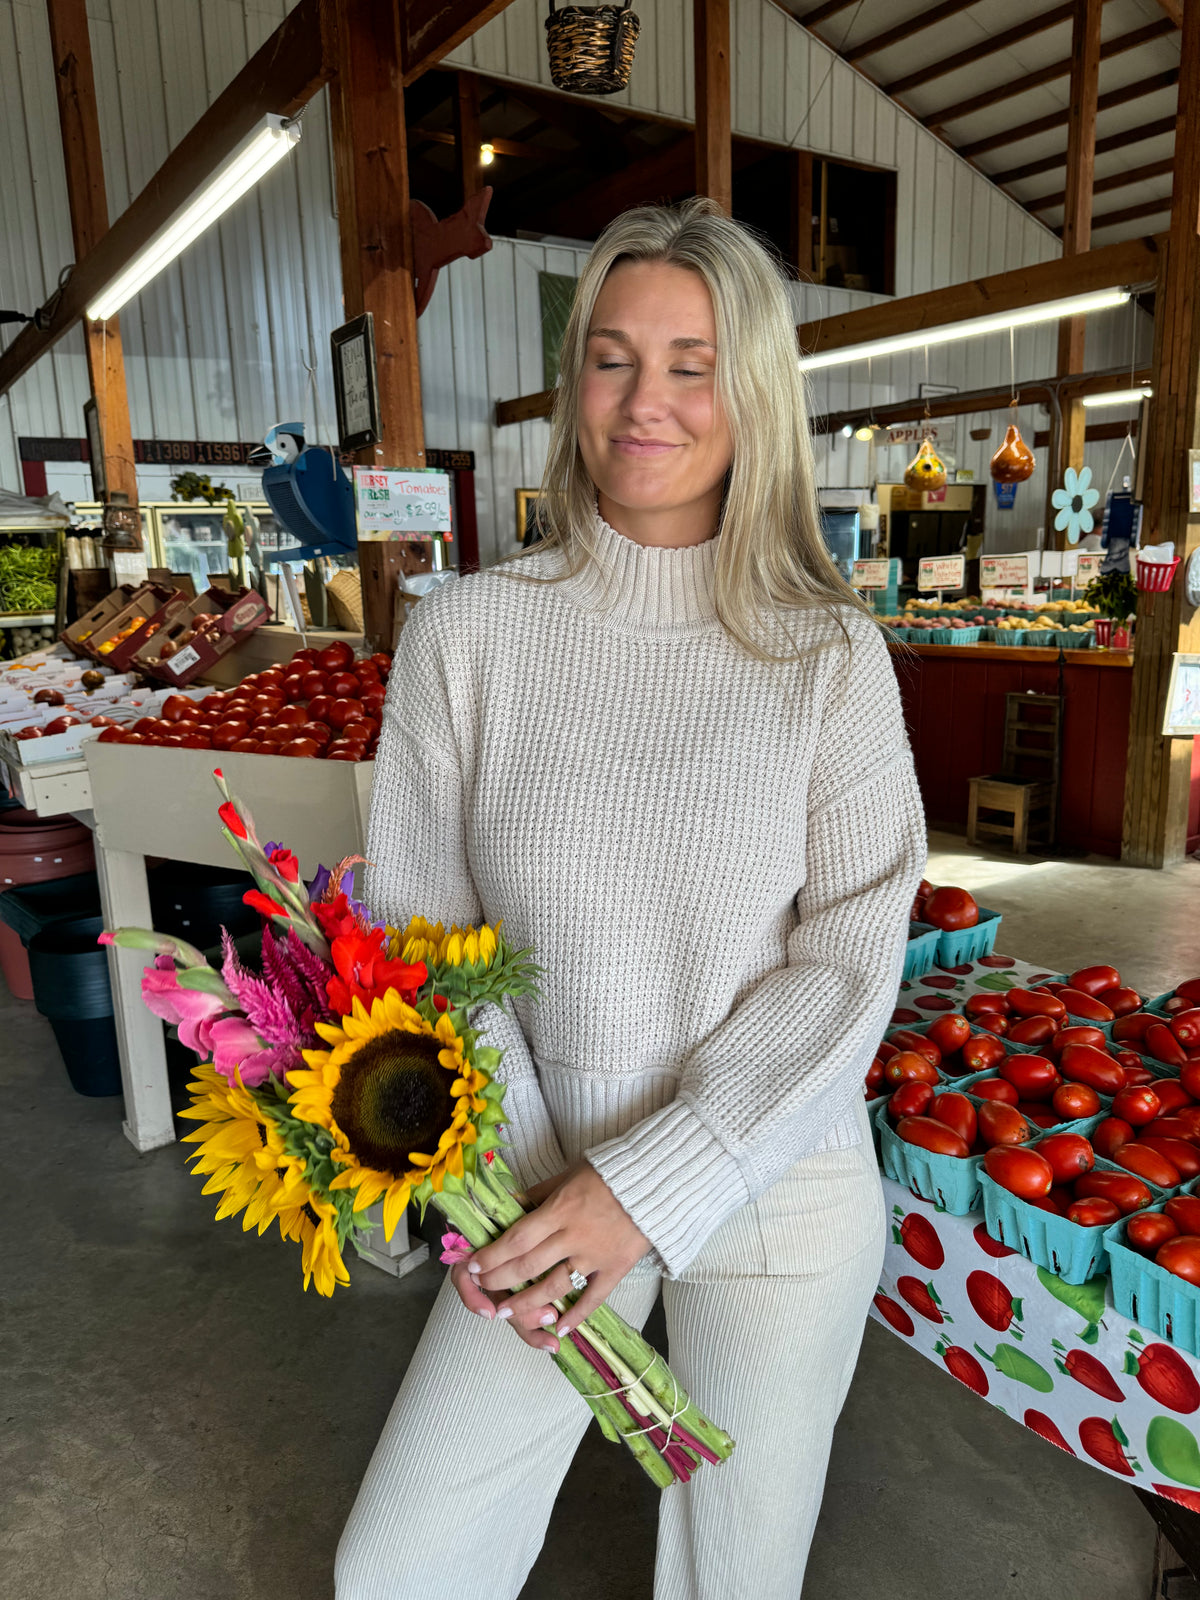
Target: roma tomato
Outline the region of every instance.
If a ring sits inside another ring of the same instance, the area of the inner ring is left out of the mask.
[[[926,1114],[933,1101],[935,1091],[930,1083],[915,1081],[909,1081],[901,1084],[890,1097],[887,1107],[887,1115],[894,1124],[906,1116],[920,1116]]]
[[[885,1062],[898,1052],[898,1047],[886,1040],[880,1043],[876,1051],[876,1056],[881,1062]]]
[[[1035,1101],[1048,1101],[1062,1080],[1053,1063],[1043,1056],[1010,1054],[1006,1056],[998,1068],[999,1075],[1016,1087],[1020,1098]]]
[[[1124,1069],[1108,1054],[1091,1046],[1073,1045],[1063,1049],[1059,1063],[1059,1069],[1063,1077],[1071,1081],[1085,1083],[1102,1094],[1113,1095],[1125,1085]]]
[[[1096,965],[1078,970],[1070,975],[1070,987],[1089,995],[1099,995],[1103,990],[1121,987],[1120,973],[1112,966]]]
[[[1120,1219],[1121,1213],[1114,1202],[1098,1197],[1073,1201],[1066,1211],[1067,1219],[1083,1227],[1110,1226]]]
[[[1200,1007],[1176,1013],[1171,1019],[1170,1029],[1177,1041],[1187,1050],[1200,1048]]]
[[[882,1093],[884,1086],[882,1062],[877,1056],[872,1062],[865,1076],[864,1087],[867,1099],[876,1099]]]
[[[1100,1123],[1093,1132],[1091,1141],[1096,1152],[1107,1159],[1113,1159],[1120,1148],[1134,1138],[1134,1131],[1131,1125],[1122,1119],[1110,1116]]]
[[[1040,1129],[1047,1129],[1057,1126],[1060,1120],[1052,1110],[1047,1102],[1022,1101],[1018,1103],[1017,1109],[1026,1119]]]
[[[1070,989],[1060,990],[1059,996],[1071,1017],[1084,1019],[1086,1021],[1106,1023],[1114,1020],[1114,1012],[1099,1000],[1085,993]]]
[[[1195,1006],[1200,1006],[1200,978],[1193,978],[1178,985],[1174,994],[1189,1001]]]
[[[1165,1064],[1181,1069],[1187,1062],[1187,1054],[1169,1027],[1161,1022],[1155,1022],[1148,1027],[1143,1041],[1144,1053]]]
[[[1009,1146],[999,1146],[988,1150],[983,1159],[984,1167],[989,1176],[1001,1187],[1023,1199],[1032,1200],[1048,1195],[1053,1183],[1053,1173],[1049,1163],[1034,1150],[1013,1148]]]
[[[1200,1062],[1194,1061],[1188,1061],[1180,1070],[1179,1081],[1183,1089],[1193,1098],[1200,1096]]]
[[[912,1051],[923,1056],[935,1067],[940,1066],[942,1058],[941,1052],[937,1045],[926,1035],[915,1033],[907,1029],[898,1029],[891,1034],[891,1043],[901,1050]]]
[[[1194,1284],[1200,1284],[1200,1238],[1179,1236],[1161,1245],[1154,1258],[1156,1265]]]
[[[1158,1097],[1150,1087],[1131,1088],[1127,1087],[1118,1092],[1112,1101],[1112,1114],[1136,1127],[1141,1127],[1151,1122],[1159,1115],[1161,1107]]]
[[[1088,1140],[1079,1134],[1061,1133],[1042,1140],[1037,1147],[1038,1151],[1051,1166],[1056,1184],[1071,1184],[1079,1177],[1093,1169],[1095,1160],[1093,1149]]]
[[[966,999],[963,1009],[968,1018],[974,1018],[987,1012],[1007,1013],[1009,1009],[1006,994],[974,993]]]
[[[1112,1035],[1114,1042],[1127,1043],[1142,1040],[1148,1027],[1157,1020],[1151,1013],[1140,1012],[1129,1015],[1119,1015],[1112,1028]]]
[[[988,1147],[1021,1145],[1029,1142],[1031,1133],[1028,1123],[1016,1107],[1002,1102],[987,1100],[978,1108],[977,1115],[979,1137]]]
[[[1016,988],[1008,991],[1009,1010],[1023,1017],[1044,1016],[1061,1019],[1065,1018],[1066,1008],[1062,1000],[1054,995],[1029,989]]]
[[[1054,1055],[1060,1054],[1062,1049],[1069,1045],[1088,1045],[1100,1049],[1107,1049],[1108,1041],[1101,1029],[1085,1025],[1079,1026],[1072,1025],[1062,1028],[1053,1037],[1050,1048]]]
[[[1116,1049],[1111,1052],[1125,1071],[1125,1086],[1131,1088],[1152,1087],[1156,1081],[1153,1073],[1144,1065],[1141,1057],[1132,1050]]]
[[[945,931],[953,931],[976,926],[979,919],[979,909],[976,901],[964,888],[944,886],[935,889],[925,898],[922,920]]]
[[[897,1123],[896,1134],[906,1142],[935,1153],[961,1158],[967,1157],[970,1152],[968,1144],[948,1126],[930,1117],[920,1116],[909,1116]]]
[[[940,1081],[937,1070],[926,1058],[911,1051],[901,1051],[884,1063],[884,1077],[887,1084],[895,1088],[906,1082],[921,1082],[936,1086]]]
[[[990,1071],[1006,1058],[1006,1052],[999,1039],[991,1035],[973,1035],[962,1048],[960,1054],[965,1070],[969,1072]]]
[[[1190,1140],[1157,1134],[1150,1128],[1139,1138],[1138,1143],[1162,1156],[1176,1168],[1185,1182],[1200,1176],[1200,1150]]]
[[[976,1026],[999,1037],[1006,1037],[1009,1032],[1009,1019],[1005,1013],[997,1012],[986,1012],[973,1019]]]
[[[1143,1002],[1142,997],[1136,990],[1124,986],[1103,991],[1096,997],[1113,1012],[1115,1017],[1120,1018],[1138,1011]]]
[[[978,1098],[1015,1106],[1019,1098],[1016,1088],[1012,1084],[1001,1078],[989,1078],[976,1081],[970,1088],[970,1093]]]
[[[1179,1170],[1166,1158],[1140,1141],[1132,1141],[1122,1146],[1112,1159],[1120,1166],[1162,1189],[1176,1188],[1182,1182]]]
[[[944,1056],[954,1053],[971,1037],[971,1025],[964,1016],[954,1013],[939,1016],[929,1027],[927,1037],[935,1043]]]
[[[1101,1197],[1111,1199],[1125,1216],[1152,1203],[1152,1192],[1147,1185],[1134,1175],[1094,1170],[1076,1180],[1075,1193],[1077,1198]]]
[[[1180,1230],[1166,1213],[1149,1212],[1130,1217],[1126,1227],[1125,1238],[1130,1247],[1145,1255],[1152,1257],[1166,1240],[1177,1236]]]
[[[1140,1131],[1141,1136],[1178,1139],[1191,1143],[1196,1141],[1197,1135],[1195,1124],[1189,1119],[1185,1120],[1181,1115],[1168,1115],[1157,1118]]]
[[[1182,1075],[1186,1070],[1186,1066],[1181,1072],[1180,1079],[1160,1078],[1154,1080],[1154,1087],[1164,1114],[1171,1113],[1193,1104],[1193,1098],[1188,1089]]]
[[[933,1101],[929,1114],[935,1120],[944,1124],[953,1131],[969,1146],[974,1143],[977,1133],[977,1115],[975,1107],[966,1095],[953,1091],[939,1094]]]
[[[1012,1042],[1037,1048],[1051,1045],[1059,1029],[1058,1019],[1046,1016],[1023,1017],[1018,1021],[1010,1023],[1006,1035]]]
[[[1102,1103],[1097,1093],[1087,1085],[1063,1083],[1054,1092],[1051,1101],[1052,1109],[1061,1117],[1067,1120],[1073,1120],[1094,1116],[1102,1109]],[[980,1085],[974,1085],[972,1092],[978,1094]]]
[[[1191,1236],[1200,1236],[1200,1195],[1181,1196],[1169,1198],[1164,1205],[1164,1213],[1175,1225],[1179,1233]]]

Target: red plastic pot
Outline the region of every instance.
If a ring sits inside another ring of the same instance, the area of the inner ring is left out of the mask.
[[[32,1000],[34,996],[32,979],[27,950],[19,935],[5,924],[0,922],[0,972],[11,995],[16,999]]]

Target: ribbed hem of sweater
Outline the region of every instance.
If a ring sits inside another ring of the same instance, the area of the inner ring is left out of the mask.
[[[716,535],[700,544],[682,547],[654,547],[642,545],[615,530],[596,512],[589,533],[594,555],[581,572],[560,582],[559,591],[585,612],[593,613],[611,629],[643,637],[682,635],[707,631],[720,626],[715,603],[715,574],[719,539]]]

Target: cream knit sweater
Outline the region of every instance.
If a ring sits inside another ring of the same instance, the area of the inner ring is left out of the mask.
[[[726,1217],[762,1193],[804,1154],[859,1142],[852,1106],[895,1001],[911,900],[926,861],[923,816],[887,647],[871,623],[847,609],[852,655],[828,614],[807,610],[788,618],[807,653],[801,663],[777,666],[752,660],[723,632],[713,605],[717,538],[692,548],[646,549],[596,519],[602,559],[565,583],[537,587],[512,580],[501,564],[422,599],[402,631],[385,712],[372,799],[366,895],[376,915],[402,926],[412,914],[461,923],[501,919],[513,947],[531,946],[544,971],[540,998],[472,1017],[505,1052],[508,1160],[523,1183],[533,1183],[585,1155],[648,1239],[661,1269],[677,1275]],[[546,574],[562,559],[552,550],[525,559],[520,570]]]

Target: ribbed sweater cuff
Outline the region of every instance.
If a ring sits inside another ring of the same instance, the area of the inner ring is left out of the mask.
[[[629,1216],[655,1247],[668,1272],[677,1276],[693,1259],[708,1237],[727,1217],[750,1201],[752,1195],[739,1166],[685,1100],[678,1098],[625,1133],[584,1152]]]
[[[525,1190],[564,1171],[567,1165],[536,1078],[521,1078],[507,1085],[503,1105],[505,1117],[503,1139],[507,1142],[501,1153],[521,1189]]]

